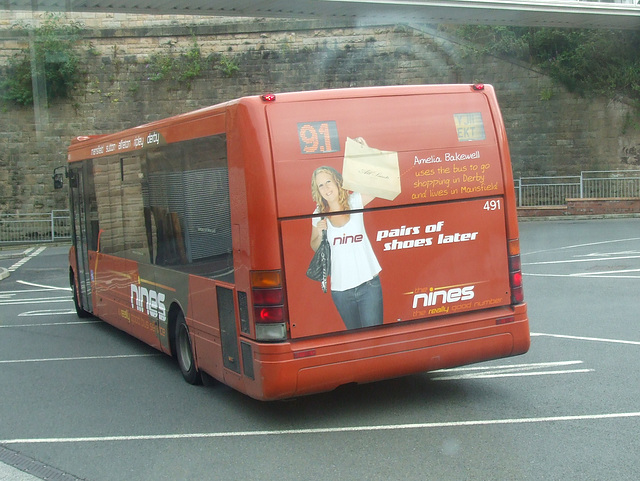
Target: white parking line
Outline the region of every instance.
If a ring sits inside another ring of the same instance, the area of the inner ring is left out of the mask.
[[[93,356],[86,356],[59,358],[44,358],[26,359],[4,360],[0,360],[0,364],[13,364],[28,363],[51,362],[69,361],[88,360],[99,360],[118,359],[161,356],[164,354],[157,352],[159,353],[143,354],[113,355]]]
[[[43,252],[46,248],[46,246],[43,246],[34,251],[32,249],[34,248],[27,249],[24,253],[26,256],[8,268],[8,272],[14,272],[23,265],[34,257],[38,255]]]
[[[554,265],[577,264],[588,262],[609,262],[619,260],[629,260],[640,259],[640,251],[636,250],[621,250],[614,252],[593,252],[585,254],[575,254],[570,258],[558,260],[523,262],[522,266],[543,266]],[[545,277],[584,278],[630,279],[640,279],[640,269],[632,269],[623,269],[592,272],[582,272],[566,274],[536,273],[531,273],[523,272],[524,275],[534,277]],[[608,244],[621,243],[640,240],[640,238],[630,238],[626,239],[620,239],[598,242],[573,245],[524,253],[521,256],[580,248],[598,246]]]
[[[574,360],[570,361],[559,361],[535,363],[515,364],[509,364],[490,366],[479,366],[475,365],[469,366],[463,366],[438,370],[432,372],[436,373],[445,372],[478,371],[489,369],[506,369],[533,368],[554,367],[581,364],[584,362],[580,360]]]
[[[19,290],[3,291],[0,295],[0,297],[5,296],[10,297],[8,296],[13,296],[23,294],[28,294],[38,292],[50,292],[54,290],[58,290],[71,291],[71,288],[57,288],[51,287],[41,286],[42,288],[31,289],[25,290],[26,289]],[[21,282],[20,280],[15,282]],[[30,284],[33,285],[35,284]]]
[[[636,278],[640,276],[615,276],[611,274],[629,273],[636,272],[640,273],[640,269],[626,269],[624,270],[617,270],[607,271],[593,272],[575,273],[570,275],[574,277],[596,277],[603,278],[601,277],[614,278]]]
[[[21,280],[17,280],[16,282],[24,285],[31,286],[39,288],[41,288],[44,290],[59,290],[70,291],[73,290],[69,287],[62,287],[50,286],[39,284],[29,282]],[[17,292],[27,292],[27,291],[14,291]],[[28,292],[32,292],[36,290],[31,290],[33,291],[29,291]]]
[[[500,425],[508,425],[602,420],[635,418],[640,417],[640,412],[589,414],[580,415],[556,416],[479,420],[382,425],[336,427],[300,429],[220,432],[174,434],[77,437],[43,438],[21,438],[0,440],[0,445],[33,444],[88,443],[105,442],[170,440],[217,438],[250,437],[261,436],[279,436],[313,434],[354,433],[360,432],[393,431],[458,427],[466,427]]]
[[[583,363],[583,361],[577,360],[573,361],[567,361],[504,365],[463,367],[439,370],[432,372],[437,375],[431,379],[434,381],[442,381],[472,379],[486,379],[508,377],[516,377],[548,375],[571,374],[593,372],[593,369],[580,369],[542,370],[546,368],[569,366]]]
[[[576,259],[572,259],[549,261],[544,261],[523,263],[522,266],[539,265],[552,265],[561,264],[580,263],[589,262],[606,261],[617,260],[636,259],[640,259],[640,255],[629,256],[609,257],[592,258]]]
[[[623,242],[636,241],[640,240],[640,237],[634,237],[636,238],[618,239],[580,244],[565,246],[554,248],[538,250],[538,251],[525,252],[521,253],[521,256],[524,256],[563,250],[585,247],[589,247],[599,245],[610,244]]]
[[[453,376],[445,376],[433,378],[434,381],[453,380],[484,379],[507,377],[517,377],[536,376],[549,375],[572,374],[593,372],[593,369],[575,369],[571,370],[542,371],[538,372],[526,372],[500,373],[496,372],[492,373],[485,373],[465,374]]]
[[[103,321],[97,320],[91,320],[87,321],[76,321],[56,323],[49,323],[27,324],[10,324],[4,325],[0,324],[0,328],[15,328],[36,327],[40,327],[63,326],[70,325],[89,324],[100,323]],[[75,310],[73,312],[75,315]]]
[[[620,275],[620,273],[631,272],[640,272],[637,268],[632,270],[610,271],[605,271],[594,273],[584,273],[562,274],[553,274],[531,273],[524,272],[523,275],[533,277],[551,277],[574,278],[596,278],[603,279],[601,278],[612,279],[639,279],[640,275]]]
[[[597,342],[607,343],[622,344],[635,345],[640,346],[640,341],[634,341],[613,339],[601,338],[579,336],[563,335],[558,334],[538,333],[533,333],[529,333],[531,337],[548,337],[566,339]]]
[[[48,310],[28,311],[18,314],[18,317],[33,317],[42,316],[63,315],[76,314],[75,309],[60,309],[54,310],[50,309]],[[76,324],[79,322],[74,322],[72,323],[63,323],[66,324]],[[51,324],[44,324],[47,325],[53,325]]]
[[[603,253],[599,253],[581,254],[577,254],[573,256],[576,257],[601,257],[616,256],[629,255],[633,254],[635,255],[640,254],[640,252],[638,251],[632,250],[628,250],[626,251],[615,252]]]
[[[52,303],[69,302],[73,302],[73,299],[68,296],[62,297],[37,298],[31,299],[0,299],[0,306],[7,305],[18,305],[33,304]]]

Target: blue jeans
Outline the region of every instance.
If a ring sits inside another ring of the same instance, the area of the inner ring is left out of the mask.
[[[379,325],[383,324],[383,302],[381,285],[379,277],[377,276],[372,279],[354,288],[343,291],[331,291],[332,298],[337,309],[347,329],[354,329]]]

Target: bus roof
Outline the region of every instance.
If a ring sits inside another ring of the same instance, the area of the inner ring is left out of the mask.
[[[331,89],[247,96],[137,126],[113,134],[85,135],[76,137],[72,140],[68,149],[68,162],[141,150],[161,145],[225,132],[224,112],[232,106],[239,105],[251,106],[260,108],[270,103],[292,102],[385,96],[449,93],[461,93],[476,90],[492,90],[491,85],[477,84],[439,84],[435,85],[420,85],[386,86]],[[208,119],[206,123],[200,120]]]

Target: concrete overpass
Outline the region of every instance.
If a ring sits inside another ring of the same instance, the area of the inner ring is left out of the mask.
[[[478,24],[516,26],[590,28],[640,29],[640,7],[637,0],[614,0],[618,3],[570,0],[174,0],[0,0],[0,9],[9,10],[76,12],[101,12],[151,14],[180,14],[224,16],[302,18],[315,19],[351,19],[355,22],[364,24],[416,22],[434,24]]]

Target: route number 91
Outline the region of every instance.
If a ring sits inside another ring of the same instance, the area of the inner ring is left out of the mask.
[[[304,154],[321,154],[338,152],[340,148],[336,121],[326,121],[324,122],[307,122],[298,124],[298,130],[301,152]]]
[[[493,199],[495,200],[490,200],[485,202],[483,209],[487,211],[492,211],[501,210],[501,200],[499,199]]]

